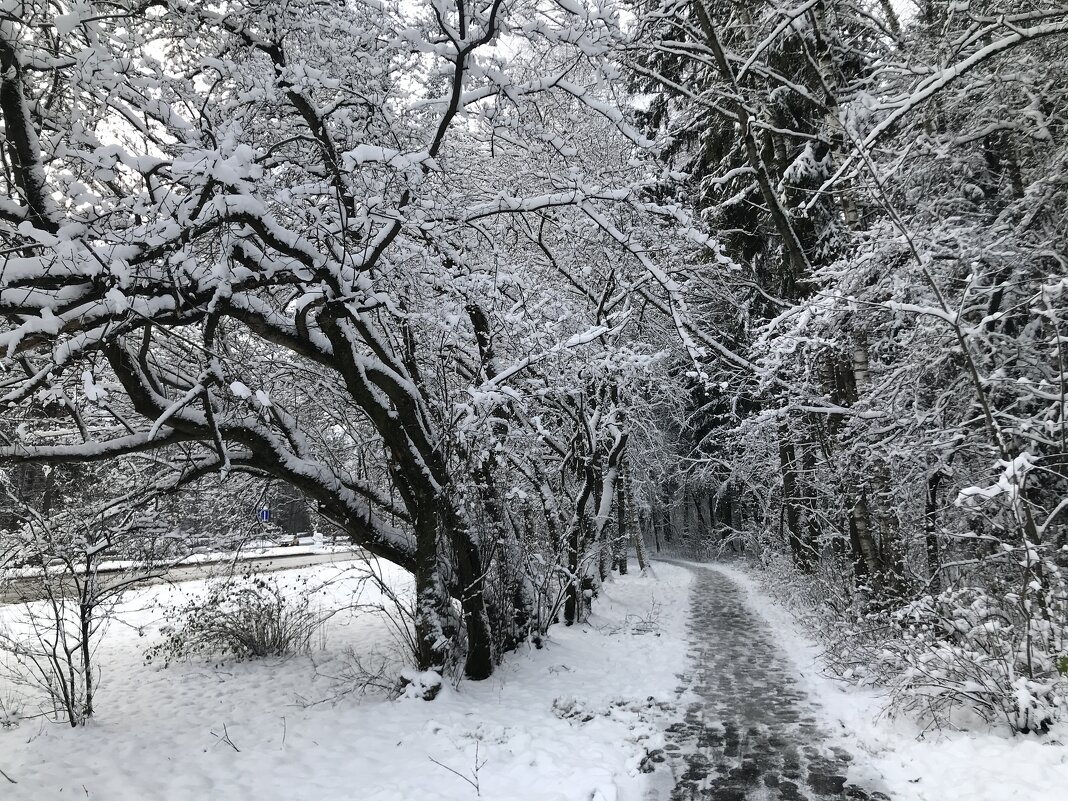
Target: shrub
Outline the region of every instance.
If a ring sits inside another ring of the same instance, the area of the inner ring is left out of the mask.
[[[891,686],[895,706],[939,723],[949,722],[957,709],[969,709],[988,722],[1000,719],[1018,733],[1044,732],[1063,712],[1068,684],[1059,670],[1062,631],[1051,636],[1051,625],[1043,619],[1022,614],[1017,598],[1001,599],[978,588],[965,587],[918,599],[895,614],[899,636],[887,644],[886,657],[900,669]]]
[[[24,707],[24,700],[12,692],[0,694],[0,728],[13,728],[18,726],[23,717]]]
[[[147,650],[146,661],[167,664],[174,660],[222,655],[240,660],[307,652],[313,635],[324,622],[323,617],[310,609],[310,599],[305,593],[291,600],[276,580],[257,577],[246,577],[239,580],[225,580],[211,583],[206,599],[192,601],[176,610],[176,623],[162,627],[163,640]]]
[[[974,724],[976,717],[990,724],[999,723],[1016,733],[1042,733],[1068,715],[1068,621],[1065,580],[1056,564],[1020,547],[1016,564],[958,576],[958,586],[894,604],[873,605],[853,586],[846,566],[836,574],[822,564],[816,574],[800,574],[786,556],[774,555],[764,558],[761,568],[767,589],[790,607],[825,647],[823,659],[833,674],[851,682],[887,688],[889,709],[932,726]],[[1021,567],[1030,580],[1025,583],[1015,571]],[[1002,545],[1001,555],[1011,551]]]
[[[67,586],[63,581],[71,576],[65,572],[60,577],[45,575],[35,588],[45,593],[45,600],[18,606],[11,629],[0,629],[0,675],[16,687],[28,689],[32,695],[41,695],[45,702],[44,713],[75,727],[85,724],[93,714],[95,692],[100,677],[94,659],[94,638],[103,622],[110,618],[111,608],[94,606],[95,595],[89,587],[95,582],[82,582],[76,586],[77,598],[66,597]],[[0,699],[0,725],[9,726],[16,722],[5,699]]]

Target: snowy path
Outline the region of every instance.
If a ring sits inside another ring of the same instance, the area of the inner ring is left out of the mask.
[[[785,652],[774,643],[774,631],[746,602],[745,590],[720,571],[696,568],[692,590],[691,673],[684,677],[684,689],[701,698],[688,706],[683,720],[669,727],[667,751],[671,753],[676,781],[670,800],[755,801],[883,801],[887,796],[848,783],[847,776],[853,756],[832,741],[817,721],[816,707],[791,675],[791,663]]]

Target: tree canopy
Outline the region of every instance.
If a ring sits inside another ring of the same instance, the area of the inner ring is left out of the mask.
[[[487,677],[504,651],[560,616],[574,623],[627,544],[685,543],[693,552],[748,549],[843,597],[842,614],[891,615],[923,603],[928,614],[960,587],[993,594],[1029,647],[1021,674],[1038,683],[1062,648],[1066,472],[1064,85],[1068,6],[1060,2],[636,0],[489,0],[232,2],[0,0],[0,122],[2,126],[0,460],[9,465],[139,459],[150,466],[149,495],[251,474],[291,484],[355,544],[415,574],[419,660],[424,668],[462,661],[468,677]]]

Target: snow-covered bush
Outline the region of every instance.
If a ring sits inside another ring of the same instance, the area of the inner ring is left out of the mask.
[[[891,687],[894,708],[922,716],[937,724],[957,722],[960,710],[968,710],[989,722],[1004,721],[1014,732],[1043,732],[1065,713],[1068,684],[1065,674],[1065,627],[1062,602],[1024,603],[1011,594],[999,598],[977,587],[962,587],[914,601],[893,615],[898,636],[888,641],[883,652],[886,661],[898,670]]]
[[[163,640],[147,649],[146,662],[161,662],[166,666],[172,661],[203,656],[230,656],[240,660],[303,653],[310,649],[312,637],[324,621],[324,617],[312,609],[309,596],[302,592],[292,599],[277,580],[248,576],[235,581],[225,580],[212,583],[206,598],[193,600],[176,610],[176,623],[162,627]]]
[[[24,703],[24,699],[20,696],[12,692],[0,693],[0,728],[13,728],[18,726],[23,717]]]
[[[977,721],[1005,725],[1015,733],[1042,733],[1068,713],[1068,630],[1065,615],[1065,586],[1054,563],[1042,561],[1041,581],[1032,580],[1023,596],[1007,588],[1015,577],[1006,571],[1001,583],[985,580],[989,587],[962,585],[891,607],[870,606],[859,593],[851,595],[841,578],[821,569],[817,575],[799,573],[786,557],[778,554],[763,557],[761,570],[772,593],[793,610],[824,646],[824,661],[833,675],[852,683],[888,688],[890,713],[906,715],[930,726],[969,726]]]
[[[832,675],[852,683],[887,688],[890,711],[935,726],[968,726],[978,721],[1007,727],[1015,733],[1042,733],[1068,714],[1068,621],[1065,614],[1065,585],[1055,562],[1039,558],[1037,549],[1002,549],[1003,556],[1020,556],[1015,567],[1031,578],[1021,596],[1019,576],[1005,564],[991,575],[977,572],[962,579],[961,585],[891,606],[871,605],[862,593],[851,591],[848,571],[834,572],[825,561],[814,574],[799,572],[788,556],[770,550],[762,555],[759,566],[766,588],[792,611],[824,646],[823,660]]]
[[[760,554],[758,565],[769,593],[796,614],[805,627],[817,635],[826,646],[825,658],[834,673],[860,680],[867,672],[867,663],[857,653],[861,643],[870,640],[867,631],[881,626],[878,616],[864,610],[862,597],[854,590],[848,570],[843,564],[828,560],[815,567],[814,573],[801,573],[787,554],[768,549]]]

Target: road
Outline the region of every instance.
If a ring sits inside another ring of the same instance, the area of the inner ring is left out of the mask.
[[[206,578],[231,572],[238,573],[249,567],[259,572],[269,572],[292,569],[327,563],[351,561],[360,558],[360,554],[348,550],[334,553],[307,554],[273,554],[265,556],[247,556],[237,560],[212,561],[174,567],[162,575],[150,576],[139,582],[138,586],[189,581]],[[40,600],[45,597],[39,586],[40,579],[35,577],[6,581],[0,588],[0,605]],[[103,587],[109,586],[109,581],[128,581],[133,575],[125,571],[99,571],[98,576]]]

